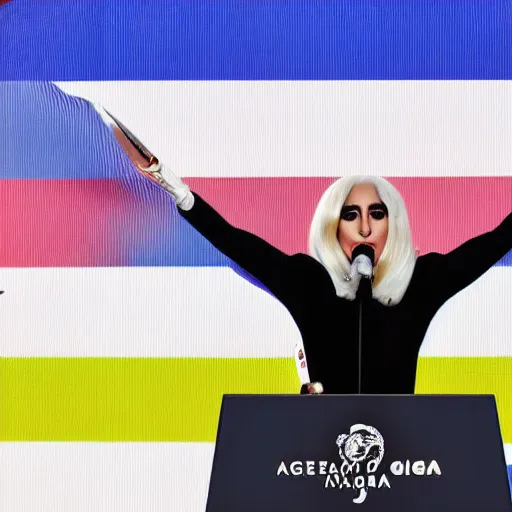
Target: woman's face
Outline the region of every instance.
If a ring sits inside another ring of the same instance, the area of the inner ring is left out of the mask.
[[[352,252],[357,245],[364,244],[371,245],[375,253],[375,265],[378,261],[386,243],[388,232],[388,210],[381,200],[374,185],[369,183],[353,185],[341,212],[338,233],[338,238],[342,249],[348,258],[352,260]]]

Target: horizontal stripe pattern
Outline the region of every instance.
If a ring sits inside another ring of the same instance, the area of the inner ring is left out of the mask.
[[[70,96],[50,83],[11,83],[0,84],[0,96],[7,112],[0,143],[5,162],[0,171],[1,214],[9,228],[5,247],[0,256],[0,265],[5,267],[60,266],[132,266],[145,265],[220,266],[231,264],[178,216],[170,198],[136,173],[132,164],[89,103],[82,99]],[[455,176],[409,178],[398,176],[390,178],[401,191],[409,207],[415,241],[420,252],[449,250],[465,240],[495,226],[512,208],[511,156],[507,145],[478,164],[484,175],[506,168],[507,176],[461,177],[467,170],[466,150],[475,147],[482,137],[492,137],[492,141],[509,140],[504,134],[511,126],[504,107],[507,100],[500,81],[466,91],[467,99],[463,112],[468,108],[475,122],[468,123],[467,116],[459,114],[458,127],[471,126],[477,131],[461,136],[469,141],[465,151],[456,151],[450,167]],[[203,89],[223,98],[223,106],[211,119],[204,141],[208,140],[219,116],[226,126],[235,126],[248,102],[243,98],[257,96],[250,110],[251,130],[246,133],[237,162],[239,178],[221,179],[213,172],[211,178],[186,178],[193,189],[204,195],[228,220],[237,219],[237,225],[264,238],[286,252],[305,252],[309,223],[321,194],[335,178],[321,175],[313,178],[296,178],[294,158],[319,129],[322,116],[318,116],[315,131],[286,143],[284,138],[269,152],[261,151],[270,144],[261,144],[257,153],[292,161],[282,177],[247,179],[253,172],[244,170],[243,161],[254,162],[251,133],[268,133],[258,122],[267,92],[252,84],[259,93],[251,95],[247,84],[212,84]],[[134,94],[140,98],[170,97],[153,82],[146,91],[137,91],[126,83],[119,91],[107,85],[107,108],[114,100],[123,106],[123,121],[132,126],[150,126],[157,130],[142,137],[148,144],[163,145],[165,134],[158,144],[153,135],[166,133],[166,118],[160,114],[153,117],[158,121],[149,123],[143,101],[137,110],[140,119],[124,119],[124,114]],[[398,108],[398,92],[388,83],[372,84],[373,111],[383,104],[381,91],[391,89],[392,106],[383,117],[387,125],[404,126],[395,145],[383,140],[382,147],[393,147],[402,152],[404,162],[429,160],[413,153],[406,134],[414,131],[393,112],[409,112],[408,108]],[[286,90],[278,87],[269,93],[276,105],[287,104],[274,120],[295,118],[291,114],[297,104],[311,104],[322,90],[297,91],[286,103]],[[343,134],[329,139],[332,148],[312,147],[309,143],[310,159],[324,154],[331,155],[331,170],[345,168],[354,170],[342,149],[332,154]],[[330,122],[333,127],[345,108],[352,112],[342,132],[351,134],[350,124],[358,118],[371,119],[372,115],[362,116],[347,103]],[[440,112],[456,103],[457,92],[449,87],[436,92],[444,99],[439,104]],[[205,161],[210,158],[211,147],[199,143],[195,149],[178,141],[174,147],[184,147],[189,155],[202,154]],[[480,203],[483,197],[493,197],[486,215],[466,205]],[[218,152],[219,158],[231,153],[233,134],[223,133],[221,138],[226,149]],[[432,90],[417,113],[427,118],[428,106],[437,93]],[[174,126],[191,127],[190,116],[185,108]],[[444,124],[438,118],[428,131],[439,145],[438,127]],[[494,94],[496,103],[482,108],[479,98],[486,98],[486,91]],[[197,101],[200,91],[188,99],[191,105],[217,105],[216,101]],[[238,108],[223,118],[231,97],[238,97]],[[408,104],[415,105],[414,97],[423,97],[420,89],[410,89]],[[357,147],[357,140],[379,140],[362,132],[348,147]],[[94,83],[89,91],[91,100],[105,85]],[[381,154],[366,147],[358,147],[358,155]],[[189,94],[183,85],[175,100],[181,100]],[[200,108],[195,113],[196,125],[205,109]],[[289,125],[283,133],[302,133]],[[332,99],[342,95],[336,88],[331,91]],[[187,162],[177,165],[180,172],[187,169]],[[307,101],[296,101],[298,91]],[[453,152],[443,155],[446,165]],[[496,147],[487,140],[481,147]],[[456,140],[445,148],[459,147]],[[304,110],[302,120],[312,117]],[[187,133],[188,140],[194,140],[194,133]],[[422,174],[418,170],[408,169],[411,174]],[[444,201],[442,216],[438,201]],[[322,115],[329,111],[326,101]],[[292,218],[293,230],[286,220]],[[448,133],[458,133],[449,126]]]
[[[512,357],[420,357],[418,363],[418,370],[415,389],[416,394],[492,394],[496,396],[502,436],[505,443],[512,442],[512,386]]]
[[[86,512],[132,512],[149,511],[204,512],[214,448],[214,443],[57,443],[37,442],[33,443],[0,443],[0,510],[7,512]]]
[[[277,81],[221,82],[213,81],[186,82],[123,81],[119,82],[56,82],[63,91],[101,104],[128,127],[156,154],[182,177],[321,177],[366,174],[386,176],[505,176],[510,177],[512,165],[509,143],[512,138],[512,126],[509,113],[512,109],[512,81],[369,81],[289,82]],[[44,113],[44,118],[53,131],[38,134],[55,145],[57,136],[81,155],[86,149],[89,160],[97,154],[87,149],[93,134],[101,130],[93,125],[92,114],[76,99],[67,97],[61,101],[70,107],[60,112]],[[15,108],[15,98],[19,106],[9,123],[24,124],[17,131],[19,139],[9,143],[29,147],[34,133],[25,131],[35,116],[41,117],[41,94],[49,95],[40,84],[10,84],[10,110]],[[111,177],[101,160],[93,167],[71,165],[62,169],[48,166],[36,172],[53,172],[52,177],[82,177],[77,173],[88,173],[93,177]],[[7,166],[5,177],[32,176],[36,169],[23,165],[23,174],[16,174],[27,157],[21,154],[15,164]],[[76,147],[77,125],[83,131],[78,139],[85,149]],[[57,100],[59,92],[52,92],[51,98]],[[88,132],[82,128],[86,123],[91,127]]]
[[[44,269],[0,269],[0,310],[2,333],[0,340],[0,357],[112,357],[283,358],[292,358],[294,345],[300,340],[299,330],[285,307],[269,294],[240,278],[228,268],[123,268]],[[509,268],[496,268],[491,270],[444,305],[434,318],[424,340],[420,354],[426,357],[462,357],[467,356],[512,357],[512,326],[509,319],[512,289],[512,273]]]
[[[116,511],[135,512],[142,510],[167,510],[185,512],[201,512],[205,510],[209,478],[214,449],[214,443],[40,443],[0,443],[0,480],[2,491],[0,495],[0,509],[12,512],[44,512],[48,511],[57,512],[81,511],[108,512]]]
[[[197,359],[133,358],[0,358],[0,380],[2,389],[0,441],[160,441],[215,442],[221,401],[223,394],[297,394],[299,386],[293,359],[231,359],[209,358]],[[420,358],[416,394],[496,394],[503,442],[512,443],[512,357],[492,358]]]
[[[512,210],[512,177],[476,178],[403,178],[387,177],[389,181],[398,189],[406,204],[415,248],[420,255],[430,252],[446,253],[470,239],[497,227]],[[233,224],[259,236],[289,254],[300,252],[308,253],[307,242],[311,220],[322,194],[336,178],[226,179],[200,179],[188,178],[187,183]],[[486,200],[485,216],[480,209],[467,206],[481,203]],[[500,265],[512,265],[511,255],[500,261]],[[254,212],[265,212],[265,215],[258,215]]]
[[[456,357],[473,356],[508,357],[512,356],[512,324],[510,320],[510,313],[512,300],[512,273],[508,269],[496,268],[489,271],[471,285],[450,299],[437,313],[431,323],[425,336],[420,352],[420,356],[431,357]]]
[[[2,53],[0,79],[119,80],[346,80],[363,79],[466,80],[511,79],[510,40],[511,5],[507,0],[438,1],[418,0],[414,2],[369,0],[347,0],[343,2],[315,1],[308,0],[251,2],[226,1],[213,3],[209,1],[126,2],[81,0],[68,5],[45,0],[17,0],[3,6],[0,11],[1,41],[9,51]]]
[[[18,269],[0,269],[0,289],[6,292],[0,296],[0,323],[2,330],[0,341],[0,357],[292,357],[294,345],[300,338],[299,332],[288,312],[275,298],[239,277],[228,268],[176,268],[156,267],[142,268],[126,267],[122,268]]]
[[[249,5],[238,2],[98,2],[83,0],[58,6],[51,1],[17,0],[1,6],[0,10],[0,80],[57,80],[64,90],[102,102],[222,213],[286,251],[303,250],[312,208],[332,175],[377,174],[395,178],[408,203],[416,243],[420,252],[449,250],[462,241],[497,224],[511,209],[510,107],[512,68],[510,57],[512,6],[507,0],[473,0],[469,2],[350,0],[345,2],[269,1]],[[0,83],[0,155],[0,215],[3,220],[0,283],[1,295],[0,321],[8,332],[0,346],[8,357],[0,357],[0,440],[0,510],[139,510],[143,508],[203,511],[221,395],[226,392],[296,392],[298,384],[292,360],[278,353],[298,334],[286,312],[272,298],[223,269],[130,269],[109,268],[111,275],[98,286],[104,267],[74,273],[55,267],[188,266],[234,266],[178,217],[168,198],[135,175],[128,159],[85,101],[66,96],[50,83]],[[420,359],[417,392],[495,393],[497,397],[504,441],[512,442],[509,301],[511,253],[496,268],[445,305],[429,328]],[[207,309],[190,315],[191,303],[181,299],[189,271],[199,273],[189,296]],[[236,323],[221,310],[221,296],[237,302]],[[305,212],[292,217],[304,196],[297,188],[311,189]],[[204,282],[217,283],[217,305],[204,291]],[[243,308],[256,303],[260,315],[246,322]],[[284,328],[290,330],[274,347],[271,337]],[[482,308],[482,297],[493,297],[492,307]],[[160,270],[173,274],[172,284],[161,278]],[[282,228],[269,225],[293,217]],[[493,207],[483,215],[482,199]],[[262,210],[270,220],[254,220]],[[425,181],[399,181],[412,175]],[[510,465],[510,444],[504,456]]]
[[[0,441],[162,441],[215,442],[221,402],[223,394],[297,394],[300,387],[293,359],[152,358],[0,358],[0,380],[2,388]]]
[[[148,182],[138,183],[136,178],[129,180],[0,180],[0,217],[6,229],[0,259],[0,267],[179,266],[228,266],[232,262],[218,251],[186,221],[179,215],[170,196]],[[415,247],[420,254],[434,251],[444,253],[450,251],[469,239],[495,228],[512,210],[512,178],[388,178],[402,194],[407,205]],[[288,254],[308,253],[307,240],[312,217],[322,194],[335,178],[190,179],[186,182],[233,225],[257,235]],[[482,216],[481,208],[470,207],[489,197],[493,198]],[[500,265],[512,265],[512,259],[511,254],[500,261]]]
[[[0,267],[94,267],[127,266],[225,266],[231,263],[179,216],[171,197],[148,181],[140,183],[135,180],[0,180],[0,195],[5,200],[0,203],[0,211],[4,233],[3,247],[0,253]]]

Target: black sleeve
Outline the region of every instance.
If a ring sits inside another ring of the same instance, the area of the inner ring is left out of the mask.
[[[438,298],[444,302],[475,281],[507,254],[512,248],[512,212],[505,219],[500,225],[493,230],[471,239],[452,251],[445,255],[433,253],[435,265],[430,269],[434,274],[432,278],[432,288],[439,289]]]
[[[289,256],[262,239],[255,235],[235,227],[230,224],[205,201],[198,194],[194,193],[194,206],[188,211],[184,211],[178,208],[178,212],[200,233],[221,252],[257,279],[265,286],[286,306],[288,301],[293,298],[300,284],[300,269],[305,267],[304,262],[312,258],[301,254]]]

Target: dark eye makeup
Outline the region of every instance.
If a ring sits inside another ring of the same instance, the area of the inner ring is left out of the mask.
[[[340,219],[347,221],[351,221],[356,220],[361,213],[361,208],[357,205],[344,205],[341,211]],[[371,217],[376,220],[381,220],[385,218],[388,214],[387,207],[382,203],[376,203],[370,205],[368,209]]]
[[[341,217],[342,220],[348,221],[352,221],[356,219],[358,215],[358,213],[357,212],[353,210],[353,211],[342,212]]]
[[[370,212],[370,216],[375,219],[377,220],[381,220],[385,218],[386,214],[383,210],[374,210]]]

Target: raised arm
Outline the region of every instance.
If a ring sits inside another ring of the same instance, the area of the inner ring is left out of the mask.
[[[175,200],[180,214],[219,250],[260,281],[293,313],[296,308],[296,300],[300,301],[306,282],[319,284],[328,281],[332,285],[325,270],[311,258],[300,254],[289,256],[257,236],[231,225],[205,201],[196,193],[192,192],[186,184],[166,167],[155,167],[156,174],[152,178],[169,192]],[[324,391],[321,382],[310,382],[302,385],[300,394],[319,394]]]
[[[435,274],[435,282],[439,282],[439,299],[444,302],[469,285],[481,276],[507,254],[512,248],[512,213],[510,213],[501,224],[493,230],[471,239],[447,254],[443,255],[435,253],[425,256],[430,258],[433,264],[432,269]]]
[[[225,220],[197,194],[192,192],[184,182],[167,168],[121,123],[98,104],[94,102],[93,107],[110,128],[119,143],[140,173],[166,190],[173,198],[178,208],[179,213],[219,250],[266,286],[289,310],[296,321],[304,306],[305,290],[310,290],[315,287],[328,284],[334,291],[334,286],[327,272],[322,265],[304,254],[288,256],[259,237],[231,225]],[[321,393],[323,389],[321,383],[315,382],[303,385],[301,393]],[[307,299],[314,300],[310,295]]]
[[[285,303],[298,291],[301,283],[301,270],[310,258],[304,255],[289,256],[259,237],[236,227],[228,222],[198,194],[191,191],[187,185],[170,171],[166,166],[160,168],[161,177],[155,180],[172,195],[178,207],[178,212],[200,233],[221,252],[261,282],[274,294]],[[311,266],[315,265],[311,259]]]
[[[289,308],[304,289],[304,280],[308,279],[315,283],[331,281],[327,273],[321,265],[311,258],[303,254],[288,256],[259,237],[231,225],[225,220],[197,194],[192,192],[188,186],[168,168],[160,163],[158,159],[131,131],[104,109],[101,105],[94,103],[93,107],[110,128],[123,149],[132,161],[140,173],[166,190],[173,198],[180,214],[220,251],[257,279]],[[309,272],[304,272],[306,266]]]

